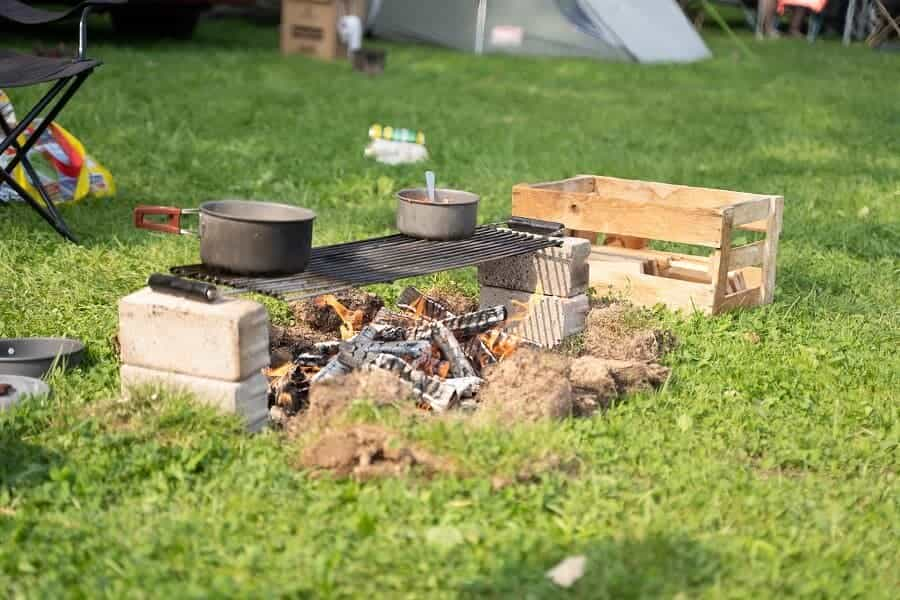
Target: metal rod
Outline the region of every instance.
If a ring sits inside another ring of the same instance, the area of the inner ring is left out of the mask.
[[[87,38],[87,20],[92,7],[89,5],[83,9],[79,24],[79,35],[77,53],[77,60],[86,60]]]

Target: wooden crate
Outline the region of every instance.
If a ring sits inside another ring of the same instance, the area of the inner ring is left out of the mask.
[[[561,222],[576,235],[594,240],[590,261],[591,285],[599,291],[623,292],[637,305],[652,305],[662,303],[673,309],[697,310],[714,314],[741,307],[750,307],[773,302],[777,249],[782,223],[783,197],[586,175],[560,181],[514,186],[512,194],[512,215]],[[694,245],[712,249],[709,257],[660,251],[641,246],[647,239]],[[731,240],[735,230],[765,233],[765,239],[734,247]],[[622,247],[595,243],[599,234],[627,241]]]

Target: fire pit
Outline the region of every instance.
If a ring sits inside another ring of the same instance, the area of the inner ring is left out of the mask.
[[[368,323],[363,323],[362,311],[349,309],[330,294],[317,298],[315,304],[323,310],[334,310],[343,323],[340,340],[321,342],[299,348],[287,363],[268,370],[270,381],[270,404],[291,415],[305,407],[310,386],[360,370],[382,369],[394,373],[407,383],[420,408],[438,413],[455,408],[474,408],[476,396],[483,382],[482,375],[485,368],[499,362],[523,345],[533,345],[527,341],[502,330],[512,320],[523,318],[524,314],[509,314],[505,306],[494,306],[460,315],[454,314],[439,301],[409,287],[398,298],[396,311],[382,307]],[[525,305],[519,312],[528,312]]]

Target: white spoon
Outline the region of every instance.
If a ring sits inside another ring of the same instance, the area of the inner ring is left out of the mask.
[[[425,175],[426,177],[426,186],[428,198],[430,203],[436,203],[435,182],[435,173],[432,171],[426,171]]]

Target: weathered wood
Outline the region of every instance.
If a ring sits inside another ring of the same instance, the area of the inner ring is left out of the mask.
[[[730,252],[730,257],[728,266],[730,271],[741,269],[750,266],[759,266],[762,262],[765,245],[764,240],[732,248]]]
[[[531,188],[527,186],[517,186],[513,188],[512,215],[562,222],[569,228],[602,232],[608,234],[629,236],[716,247],[721,236],[722,218],[718,209],[686,206],[675,206],[663,203],[637,201],[594,194],[581,194]]]
[[[672,310],[681,309],[687,311],[697,310],[708,313],[712,310],[713,289],[711,285],[648,275],[636,275],[613,272],[607,272],[604,276],[604,285],[594,285],[599,293],[605,293],[609,287],[615,292],[620,292],[637,305],[646,306],[653,306],[660,303],[669,306]]]
[[[713,313],[719,312],[719,306],[727,293],[728,279],[728,269],[731,247],[731,239],[733,219],[733,214],[729,208],[723,215],[723,221],[724,225],[721,232],[721,241],[719,245],[719,249],[712,255],[711,262],[711,271],[713,286],[713,291],[712,309]]]
[[[766,219],[770,211],[770,205],[769,198],[763,198],[742,202],[728,207],[732,210],[733,226],[744,225]]]
[[[352,370],[351,367],[343,363],[340,359],[340,355],[333,358],[320,370],[314,375],[310,382],[313,385],[331,379],[349,374]]]
[[[720,301],[716,308],[716,313],[720,313],[739,308],[747,308],[759,305],[761,297],[761,288],[757,287],[753,287],[726,296]]]
[[[454,377],[474,377],[478,375],[469,361],[456,338],[450,330],[441,322],[432,323],[433,335],[432,340],[440,349],[446,359],[451,365],[450,369]]]
[[[781,196],[770,198],[771,208],[767,223],[766,236],[764,247],[762,266],[763,272],[763,280],[761,286],[760,303],[765,304],[772,303],[774,296],[776,274],[777,252],[782,226],[784,200]]]
[[[380,368],[393,372],[412,385],[414,389],[420,394],[422,399],[436,412],[443,412],[458,403],[459,394],[455,386],[446,384],[438,378],[427,375],[421,371],[416,370],[400,358],[386,354],[380,354],[372,362],[367,364],[365,368]]]
[[[498,305],[447,319],[441,321],[443,325],[449,329],[458,339],[465,338],[488,330],[498,326],[507,320],[507,308],[503,305]]]

